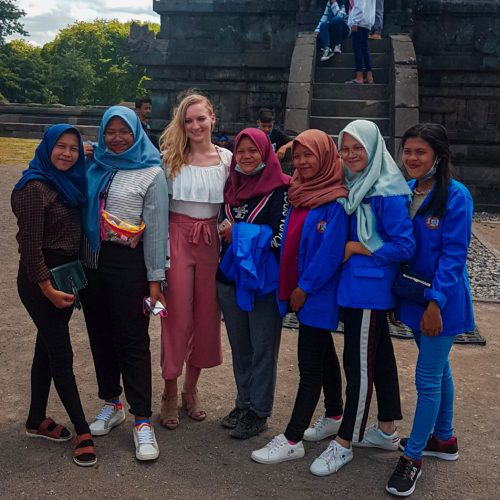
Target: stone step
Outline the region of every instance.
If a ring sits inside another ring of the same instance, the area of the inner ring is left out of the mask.
[[[344,83],[354,78],[355,71],[353,66],[348,67],[338,67],[334,68],[324,67],[317,67],[315,71],[314,83]],[[389,73],[387,68],[381,68],[373,67],[373,74],[375,82],[384,84],[388,83]]]
[[[322,53],[321,51],[317,51],[317,63],[319,67],[349,67],[354,66],[354,57],[352,53],[345,52],[344,50],[342,54],[336,54],[335,56],[324,62],[320,61]],[[385,53],[370,53],[372,67],[377,67],[384,68],[388,67],[389,63],[389,56]]]
[[[368,40],[368,49],[370,54],[375,53],[388,53],[390,46],[389,42],[389,38],[384,38],[380,40]],[[352,42],[351,38],[346,38],[342,43],[342,48],[343,52],[348,53],[352,53]]]
[[[314,128],[322,130],[329,134],[336,135],[350,122],[357,119],[365,119],[361,116],[347,117],[334,117],[314,116],[310,115],[310,128]],[[373,118],[370,120],[377,124],[383,136],[390,136],[390,118]]]
[[[42,136],[45,130],[51,126],[51,124],[29,123],[13,123],[5,122],[0,124],[0,136],[5,137],[28,138],[41,139]],[[76,127],[82,135],[83,140],[96,140],[97,138],[99,127],[95,126],[84,126],[86,125]]]
[[[343,83],[314,83],[313,88],[313,99],[332,99],[347,100],[351,99],[364,100],[383,100],[389,98],[389,89],[388,85],[384,84],[358,85],[350,85]]]
[[[0,122],[9,123],[32,123],[47,124],[66,123],[71,125],[80,126],[80,125],[99,126],[100,122],[100,117],[70,116],[63,116],[43,115],[45,114],[37,115],[13,114],[0,114]]]
[[[340,116],[355,116],[369,118],[388,117],[389,113],[389,100],[351,100],[329,99],[318,99],[312,98],[311,115],[318,116],[327,116],[331,117]]]

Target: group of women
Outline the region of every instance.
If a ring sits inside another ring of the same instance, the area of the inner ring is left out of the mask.
[[[110,107],[103,116],[97,144],[87,150],[87,166],[79,133],[67,124],[49,128],[12,195],[12,207],[18,219],[20,259],[18,286],[20,297],[38,329],[31,381],[31,404],[26,426],[28,436],[66,442],[73,434],[45,415],[51,379],[76,431],[74,462],[85,467],[97,463],[93,437],[106,434],[125,420],[120,379],[134,420],[133,435],[137,460],[157,459],[159,450],[151,420],[151,360],[148,329],[150,313],[161,315],[161,364],[164,383],[159,423],[170,430],[179,427],[178,379],[185,369],[181,405],[190,418],[201,421],[207,418],[196,391],[201,370],[222,364],[219,314],[222,309],[232,353],[236,393],[235,405],[221,421],[233,438],[246,439],[265,431],[273,406],[282,317],[292,310],[299,319],[298,345],[299,387],[286,430],[250,456],[255,461],[269,465],[305,456],[303,441],[317,441],[336,436],[309,468],[317,476],[331,475],[353,459],[353,445],[404,451],[385,489],[396,496],[410,496],[421,473],[422,454],[453,460],[459,457],[453,430],[453,383],[448,356],[455,335],[473,328],[473,316],[465,261],[471,232],[472,200],[465,186],[451,179],[447,133],[441,125],[421,124],[408,130],[402,140],[404,170],[411,179],[409,185],[393,160],[375,123],[357,119],[339,133],[338,151],[331,137],[319,130],[304,130],[293,142],[294,176],[285,175],[266,135],[256,128],[243,129],[236,138],[233,154],[210,143],[215,114],[209,99],[193,92],[181,100],[160,140],[162,159],[145,134],[135,113],[121,106]],[[73,373],[68,324],[76,296],[54,289],[50,270],[81,256],[89,285],[80,292],[103,407],[89,425],[85,419]],[[402,418],[396,361],[388,327],[388,311],[395,311],[398,318],[413,329],[419,352],[416,370],[417,405],[411,437],[400,441],[394,422]],[[419,302],[393,294],[393,286],[403,264],[431,281]],[[343,363],[347,384],[343,403],[341,370],[331,332],[337,329],[341,314],[344,325]],[[378,406],[377,423],[366,427],[374,384]],[[325,414],[309,426],[323,389]]]

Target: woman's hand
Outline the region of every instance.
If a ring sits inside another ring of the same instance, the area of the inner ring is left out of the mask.
[[[345,246],[344,261],[342,262],[346,262],[352,255],[357,254],[369,256],[373,255],[371,253],[362,243],[353,241],[348,241]]]
[[[358,30],[358,25],[352,25],[351,28],[351,32],[357,32]]]
[[[441,333],[443,328],[442,319],[439,307],[436,302],[430,301],[421,319],[420,324],[420,328],[423,334],[427,336],[437,336]]]
[[[92,144],[86,143],[86,141],[83,145],[84,155],[87,156],[93,156],[93,148]]]
[[[232,238],[232,225],[229,225],[225,227],[220,229],[219,228],[219,233],[222,238],[229,244],[231,244]]]
[[[49,279],[47,279],[39,283],[40,288],[45,297],[58,309],[62,309],[73,306],[75,299],[74,295],[63,292],[55,289],[52,285]]]
[[[149,282],[149,295],[151,299],[151,301],[152,307],[158,300],[166,309],[166,302],[164,296],[161,291],[161,283],[159,282]]]
[[[303,306],[307,297],[307,293],[299,287],[298,287],[296,288],[295,288],[291,295],[290,300],[290,306],[293,312],[298,312]]]

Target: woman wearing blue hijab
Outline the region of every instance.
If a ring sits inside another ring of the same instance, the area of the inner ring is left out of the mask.
[[[20,298],[38,329],[31,373],[31,403],[26,425],[26,434],[30,437],[39,437],[58,442],[66,441],[72,438],[71,431],[46,416],[46,409],[52,380],[75,429],[76,439],[73,461],[79,466],[91,466],[97,462],[91,434],[83,411],[73,371],[73,356],[68,325],[73,310],[74,296],[55,289],[50,282],[50,269],[77,260],[81,238],[81,221],[80,208],[86,196],[85,164],[81,139],[77,129],[65,124],[59,124],[51,127],[45,132],[33,159],[14,188],[11,199],[12,209],[17,218],[20,261],[17,283]]]
[[[125,413],[120,399],[122,378],[126,397],[135,420],[133,432],[137,460],[154,460],[159,456],[159,451],[151,421],[151,364],[148,308],[144,301],[145,297],[150,297],[152,305],[165,306],[160,286],[164,280],[167,255],[168,189],[159,154],[146,135],[136,114],[124,106],[113,106],[104,113],[100,126],[98,141],[87,169],[88,195],[83,211],[84,241],[84,262],[89,284],[82,294],[82,301],[98,383],[98,396],[104,400],[104,406],[89,426],[93,436],[105,435],[125,420]]]

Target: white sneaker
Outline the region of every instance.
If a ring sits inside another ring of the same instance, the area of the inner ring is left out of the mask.
[[[144,461],[157,459],[159,455],[159,448],[155,436],[154,430],[151,423],[142,423],[138,425],[134,425],[133,434],[136,451],[136,459]]]
[[[96,417],[89,425],[92,436],[98,436],[107,435],[111,429],[121,424],[126,418],[122,403],[114,404],[115,403],[106,402]]]
[[[341,54],[342,52],[341,48],[341,44],[338,44],[334,46],[333,53],[336,54]]]
[[[252,452],[251,457],[255,462],[266,464],[274,464],[304,457],[305,453],[302,441],[301,441],[294,445],[290,444],[284,434],[276,436],[263,448]]]
[[[396,431],[392,434],[388,435],[381,431],[378,426],[377,422],[370,427],[365,430],[364,436],[362,441],[358,442],[353,442],[353,445],[359,447],[374,447],[394,451],[398,449],[399,444],[400,440]]]
[[[306,430],[303,437],[304,441],[313,441],[313,442],[322,440],[326,438],[337,434],[341,424],[342,419],[337,420],[325,417],[320,417],[314,424],[314,425]]]
[[[310,472],[317,476],[324,476],[332,474],[336,472],[353,459],[353,453],[352,448],[350,449],[345,448],[334,440],[332,440],[326,450],[317,458],[313,462],[310,467]]]
[[[333,58],[334,53],[329,46],[328,48],[323,49],[323,54],[320,60],[321,61],[323,62],[329,60],[332,56]]]

